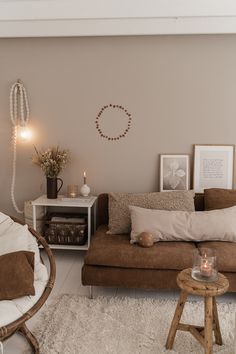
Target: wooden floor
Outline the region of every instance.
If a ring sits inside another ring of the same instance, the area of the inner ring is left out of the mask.
[[[81,283],[81,270],[83,262],[84,252],[82,251],[63,251],[55,250],[54,253],[56,259],[57,273],[56,282],[52,294],[48,303],[50,304],[54,297],[60,294],[76,294],[88,296],[89,292],[87,287],[83,287]],[[163,299],[177,299],[179,295],[179,291],[158,291],[151,291],[133,290],[110,288],[94,287],[94,296],[102,295],[103,296],[126,296],[138,298],[145,297]],[[23,354],[28,347],[27,342],[20,335],[16,334],[4,342],[4,354]],[[219,301],[236,301],[236,294],[227,294],[219,298]],[[37,323],[38,315],[37,315],[26,323],[32,330]]]

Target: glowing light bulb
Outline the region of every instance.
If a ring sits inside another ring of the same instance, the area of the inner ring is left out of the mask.
[[[18,136],[20,140],[25,142],[29,141],[32,137],[32,133],[30,129],[26,126],[19,126],[18,129]]]

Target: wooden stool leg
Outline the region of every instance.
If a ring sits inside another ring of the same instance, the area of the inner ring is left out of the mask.
[[[213,301],[212,297],[208,296],[206,296],[205,299],[205,334],[205,354],[213,354],[213,332],[212,334],[213,326]]]
[[[215,336],[216,344],[221,345],[223,344],[220,328],[218,316],[217,306],[215,297],[213,297],[213,315],[214,331]]]
[[[184,291],[181,291],[180,296],[175,312],[171,325],[167,339],[166,344],[166,349],[172,349],[176,333],[180,319],[181,318],[185,303],[188,296],[188,293]]]

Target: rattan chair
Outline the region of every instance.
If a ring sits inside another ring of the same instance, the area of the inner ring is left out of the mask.
[[[30,331],[27,327],[25,323],[28,320],[38,312],[38,311],[43,305],[47,299],[52,290],[55,281],[56,271],[55,261],[53,255],[49,246],[43,237],[39,235],[36,231],[29,227],[29,230],[33,236],[37,239],[38,244],[42,246],[48,258],[50,267],[49,278],[46,286],[41,296],[35,304],[25,313],[21,317],[14,321],[0,328],[0,341],[3,341],[8,338],[16,332],[18,332],[25,336],[28,341],[33,349],[34,353],[39,354],[39,344],[36,338]],[[12,217],[13,220],[21,224],[23,224],[20,221]]]

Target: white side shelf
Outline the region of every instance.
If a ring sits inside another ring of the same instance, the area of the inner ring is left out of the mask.
[[[88,197],[82,198],[84,197],[74,199],[72,198],[68,200],[62,200],[65,198],[63,195],[59,195],[57,199],[49,199],[45,196],[47,195],[43,195],[38,198],[32,202],[33,210],[33,226],[36,231],[36,210],[37,206],[44,206],[46,210],[49,207],[61,207],[66,208],[64,207],[75,208],[83,208],[87,209],[88,225],[88,239],[86,245],[68,245],[54,244],[50,244],[50,249],[73,250],[86,250],[90,247],[91,233],[92,233],[91,226],[92,208],[93,210],[93,215],[94,233],[96,229],[96,205],[97,197],[95,196]]]
[[[82,250],[84,251],[88,250],[88,244],[82,245],[65,245],[53,244],[49,244],[49,245],[51,249],[66,250]],[[44,248],[41,246],[39,246],[39,248]]]
[[[88,197],[81,197],[79,202],[77,198],[66,201],[62,200],[66,197],[62,195],[59,195],[57,199],[49,199],[45,196],[47,195],[43,195],[38,198],[32,202],[33,207],[34,206],[49,206],[68,207],[86,207],[84,208],[92,207],[95,202],[98,198],[94,196]]]

